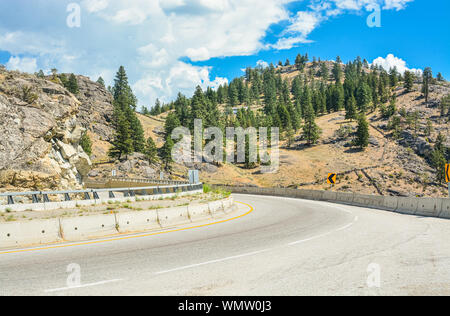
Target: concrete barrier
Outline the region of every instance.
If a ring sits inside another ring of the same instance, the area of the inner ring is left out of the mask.
[[[161,228],[158,221],[158,216],[156,210],[148,210],[150,211],[129,212],[116,214],[117,222],[120,233],[127,233],[134,232],[151,230]]]
[[[62,235],[65,240],[70,241],[74,241],[93,238],[102,237],[110,235],[117,234],[118,230],[117,231],[116,219],[114,214],[109,214],[107,215],[95,215],[83,217],[61,218],[61,225]]]
[[[385,210],[393,211],[397,210],[398,206],[398,198],[393,196],[386,196],[384,197],[383,208]]]
[[[267,188],[245,187],[235,187],[221,186],[225,189],[235,193],[269,195],[312,200],[325,201],[356,206],[374,208],[383,210],[394,211],[404,214],[423,216],[428,216],[446,218],[450,219],[450,199],[428,198],[402,197],[387,196],[367,195],[351,193],[329,191],[307,190],[301,190],[285,188]]]
[[[418,200],[417,210],[415,214],[415,215],[433,217],[438,217],[442,210],[442,201],[441,199],[429,198],[422,198]]]
[[[441,213],[440,211],[439,217],[442,218],[450,219],[450,199],[441,199],[442,204],[441,209]]]
[[[188,212],[189,216],[192,221],[198,220],[211,219],[212,217],[208,204],[200,204],[202,205],[188,206]]]
[[[158,216],[158,220],[161,226],[164,227],[170,227],[191,223],[191,221],[189,217],[188,208],[186,207],[180,207],[176,208],[172,208],[168,209],[157,210]]]
[[[416,213],[419,200],[417,198],[411,197],[398,197],[398,206],[396,210],[396,212],[403,214],[413,215]]]
[[[336,201],[337,201],[344,204],[349,204],[351,205],[353,203],[354,195],[353,193],[340,192],[336,192]]]
[[[60,224],[58,219],[51,219],[47,220],[38,220],[26,222],[16,222],[4,223],[0,225],[0,248],[18,247],[38,244],[51,243],[61,241],[60,228]]]
[[[216,201],[208,203],[209,209],[213,217],[217,217],[223,215],[224,215],[225,211],[222,201]]]
[[[329,191],[324,191],[322,196],[322,200],[325,201],[337,201],[337,192]]]

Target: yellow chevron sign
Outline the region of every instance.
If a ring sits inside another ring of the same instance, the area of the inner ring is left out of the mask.
[[[329,184],[336,184],[336,180],[337,174],[333,173],[329,173],[328,175],[327,182]]]
[[[446,164],[445,170],[445,174],[446,182],[449,183],[450,183],[450,164]]]

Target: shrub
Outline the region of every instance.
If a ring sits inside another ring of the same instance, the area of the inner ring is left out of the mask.
[[[203,187],[203,191],[204,193],[208,193],[212,191],[211,187],[207,184],[204,184]]]

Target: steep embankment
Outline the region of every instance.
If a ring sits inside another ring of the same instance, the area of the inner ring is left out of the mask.
[[[48,78],[38,78],[32,75],[0,69],[0,186],[2,190],[18,189],[22,190],[71,189],[81,187],[82,178],[90,171],[92,163],[89,157],[80,146],[80,139],[87,128],[94,137],[94,145],[102,138],[106,140],[110,139],[112,135],[110,124],[112,112],[111,96],[103,87],[82,76],[77,77],[80,91],[76,96],[67,91],[57,80],[52,81]]]

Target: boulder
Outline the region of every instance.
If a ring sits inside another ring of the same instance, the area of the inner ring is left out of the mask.
[[[69,160],[73,157],[77,155],[77,152],[74,147],[68,144],[66,144],[58,140],[57,143],[57,144],[64,159]]]

